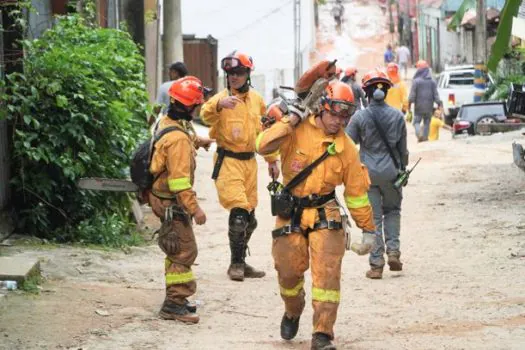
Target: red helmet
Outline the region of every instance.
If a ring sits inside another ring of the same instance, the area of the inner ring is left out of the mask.
[[[252,57],[244,53],[235,50],[222,59],[221,64],[221,68],[226,72],[233,70],[237,68],[243,68],[247,69],[251,71],[254,70],[254,66]]]
[[[356,106],[354,102],[354,95],[351,88],[346,84],[338,81],[334,81],[327,86],[321,99],[321,107],[332,114],[349,118],[353,115],[356,109]]]
[[[173,82],[168,92],[169,96],[173,99],[188,107],[191,106],[202,104],[204,100],[203,91],[204,91],[202,83],[199,79],[193,76],[187,76],[177,80]]]
[[[345,76],[355,76],[358,72],[357,68],[353,67],[347,67],[345,71]]]
[[[392,87],[392,83],[385,73],[380,70],[376,68],[376,69],[371,71],[364,75],[362,79],[362,86],[364,90],[369,87],[373,85],[380,84],[384,84],[388,86],[386,87]]]
[[[261,118],[261,122],[263,127],[263,130],[268,128],[276,122],[280,121],[282,118],[284,114],[280,102],[274,102],[268,106],[266,113],[266,115]]]
[[[424,60],[419,60],[416,64],[416,68],[419,69],[423,68],[427,68],[429,67],[428,63]]]

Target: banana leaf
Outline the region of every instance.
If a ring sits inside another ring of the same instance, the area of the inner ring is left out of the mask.
[[[500,19],[497,31],[496,40],[492,46],[491,53],[487,66],[491,72],[496,72],[497,67],[499,62],[503,56],[508,50],[509,41],[511,36],[513,17],[517,16],[521,0],[506,0],[505,5],[500,14]]]
[[[447,28],[448,31],[455,31],[458,26],[460,25],[465,13],[470,9],[475,9],[476,7],[476,0],[463,0],[463,1],[461,5],[456,12],[452,18]]]

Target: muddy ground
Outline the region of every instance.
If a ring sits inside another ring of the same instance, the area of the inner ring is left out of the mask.
[[[385,272],[383,280],[373,281],[363,277],[368,267],[367,259],[348,252],[343,261],[342,299],[336,326],[336,344],[342,349],[525,349],[525,257],[525,218],[522,210],[525,197],[525,173],[513,166],[511,144],[513,139],[525,140],[520,132],[454,140],[442,130],[442,139],[436,142],[416,144],[413,130],[409,126],[409,146],[412,161],[423,158],[404,193],[401,242],[404,271],[400,273]],[[310,288],[306,288],[308,301],[297,338],[291,342],[282,341],[278,333],[283,309],[271,256],[271,230],[273,226],[268,196],[265,187],[269,180],[263,161],[259,160],[259,227],[254,236],[248,262],[267,271],[266,278],[240,283],[229,281],[226,275],[229,256],[227,237],[227,212],[220,207],[210,175],[212,168],[212,153],[201,152],[198,157],[197,193],[209,219],[206,225],[195,228],[200,252],[194,270],[198,278],[198,289],[195,299],[199,302],[200,323],[192,326],[158,319],[157,312],[164,298],[163,275],[163,255],[155,243],[122,251],[106,251],[67,246],[51,246],[12,240],[13,247],[0,247],[0,254],[40,259],[45,281],[39,296],[13,292],[0,294],[0,349],[309,349],[311,332]],[[358,35],[352,39],[360,45],[367,44],[374,54],[361,51],[356,61],[370,69],[380,63],[382,49],[389,37],[382,32],[367,40]],[[148,224],[153,229],[157,222],[149,216]],[[312,281],[307,273],[307,287]]]

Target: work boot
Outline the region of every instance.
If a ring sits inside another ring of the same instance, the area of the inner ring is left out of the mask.
[[[400,254],[398,253],[396,254],[389,254],[388,257],[388,264],[390,268],[390,271],[402,271],[402,268],[403,264],[400,260]]]
[[[326,334],[318,332],[313,334],[311,344],[311,349],[314,350],[336,350],[336,348],[331,341],[330,336]]]
[[[245,276],[245,264],[243,263],[231,263],[228,269],[227,273],[230,279],[236,281],[243,281]]]
[[[244,273],[244,277],[247,278],[261,278],[265,276],[265,272],[261,270],[258,270],[248,264],[245,263]]]
[[[289,318],[285,313],[282,318],[280,330],[282,339],[289,340],[293,339],[297,334],[299,326],[299,323],[300,317],[294,318]]]
[[[197,311],[197,304],[195,302],[191,301],[185,300],[185,306],[187,310],[191,313],[196,313]]]
[[[374,267],[372,266],[370,270],[366,272],[366,277],[372,279],[382,279],[383,267]]]
[[[186,304],[180,305],[169,301],[165,301],[158,315],[163,319],[168,320],[176,320],[187,323],[199,323],[199,316],[195,313],[188,310]]]
[[[257,221],[255,217],[254,211],[250,212],[249,222],[246,231],[245,240],[245,244],[244,259],[246,259],[247,254],[249,251],[248,247],[248,243],[253,233],[257,226]],[[265,272],[261,270],[258,270],[251,266],[245,263],[244,276],[246,278],[261,278],[265,276]]]

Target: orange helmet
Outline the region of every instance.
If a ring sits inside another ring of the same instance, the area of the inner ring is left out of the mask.
[[[348,77],[355,76],[358,72],[357,68],[353,67],[347,67],[345,71],[345,76],[350,76]]]
[[[274,102],[268,106],[266,113],[266,115],[261,118],[261,122],[263,127],[263,130],[268,128],[276,122],[280,121],[284,115],[283,110],[281,106],[281,102]]]
[[[237,68],[244,68],[250,71],[254,70],[254,66],[252,57],[244,53],[235,50],[224,58],[222,59],[221,64],[221,68],[226,72],[233,70]]]
[[[362,86],[365,91],[368,87],[378,84],[385,84],[389,89],[392,85],[391,81],[384,72],[376,68],[376,69],[371,71],[364,75],[362,79]]]
[[[177,80],[173,83],[169,89],[168,93],[170,97],[174,100],[179,102],[185,106],[189,107],[191,106],[198,105],[203,103],[203,86],[201,80],[193,76],[187,76]]]
[[[321,105],[324,110],[328,111],[332,114],[349,118],[353,115],[356,109],[356,106],[354,102],[354,95],[351,88],[346,84],[338,81],[334,81],[327,86],[321,99]]]
[[[429,67],[428,63],[424,60],[419,60],[416,64],[416,68],[419,69],[423,68],[427,68]]]
[[[387,66],[387,73],[397,73],[399,71],[399,67],[396,63],[392,62],[389,62]]]

